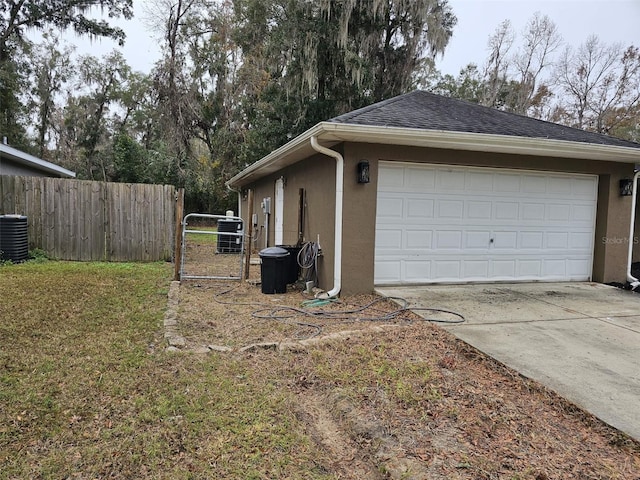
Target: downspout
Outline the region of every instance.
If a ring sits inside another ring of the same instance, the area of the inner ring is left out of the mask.
[[[634,174],[632,188],[632,203],[628,246],[627,270],[626,273],[627,281],[630,282],[632,288],[636,288],[640,285],[640,281],[631,274],[632,259],[634,240],[635,227],[636,209],[636,204],[638,184],[638,179],[640,176],[640,170]]]
[[[242,193],[240,189],[236,189],[227,184],[227,189],[232,192],[236,193],[237,195],[238,201],[237,199],[238,206],[237,204],[238,209],[236,217],[242,217],[241,212]],[[250,219],[247,220],[250,221]]]
[[[344,160],[341,154],[328,148],[324,147],[319,144],[315,135],[310,137],[311,146],[314,150],[325,155],[332,157],[336,160],[336,181],[335,214],[335,232],[334,261],[334,287],[323,295],[324,298],[332,298],[338,295],[341,289],[342,245],[342,230],[343,208],[343,188],[344,166]]]

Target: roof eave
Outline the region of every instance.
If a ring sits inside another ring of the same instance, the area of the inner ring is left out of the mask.
[[[227,182],[230,187],[242,187],[261,177],[287,166],[313,153],[309,143],[310,137],[315,135],[319,140],[332,143],[349,142],[398,145],[521,155],[527,155],[607,161],[622,163],[640,164],[640,148],[636,148],[550,139],[476,133],[350,124],[331,122],[321,122],[241,172]]]
[[[231,188],[238,188],[248,184],[262,177],[291,164],[307,156],[313,151],[310,145],[310,136],[319,135],[323,132],[322,122],[296,137],[284,145],[280,147],[258,161],[250,165],[226,182],[226,185]]]
[[[0,144],[0,152],[5,158],[21,164],[30,166],[44,172],[55,174],[63,177],[72,178],[76,178],[76,173],[60,166],[44,160],[4,144]]]
[[[330,139],[336,141],[346,141],[417,146],[457,150],[480,151],[484,152],[583,159],[631,163],[640,163],[640,148],[636,148],[541,138],[436,130],[342,124],[326,122],[322,124],[327,135],[322,135],[321,139]]]

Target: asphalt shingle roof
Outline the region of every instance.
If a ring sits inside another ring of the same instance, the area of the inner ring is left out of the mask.
[[[442,96],[423,91],[414,91],[333,118],[328,122],[373,126],[381,126],[474,133],[550,139],[595,144],[636,148],[640,148],[640,144],[605,135],[586,131],[511,113],[457,99]]]

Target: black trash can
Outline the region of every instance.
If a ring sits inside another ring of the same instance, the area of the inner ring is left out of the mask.
[[[299,276],[300,268],[298,262],[298,255],[301,249],[301,247],[285,245],[278,245],[277,247],[284,249],[288,251],[290,255],[288,261],[287,272],[287,284],[294,284],[298,280]]]
[[[290,254],[287,250],[277,247],[270,247],[262,250],[258,253],[261,259],[261,289],[263,294],[267,294],[286,293],[286,289],[288,278],[288,265]]]

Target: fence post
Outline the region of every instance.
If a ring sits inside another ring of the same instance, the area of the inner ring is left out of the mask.
[[[185,192],[184,188],[179,188],[176,193],[175,225],[174,261],[174,280],[179,281],[180,278],[182,251],[182,221],[184,214],[184,196]]]

